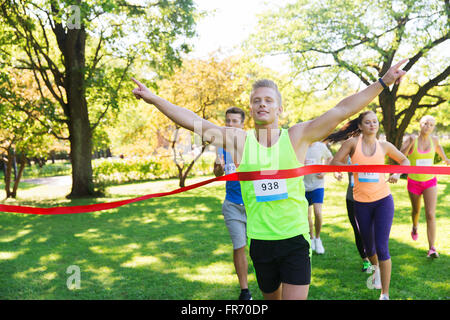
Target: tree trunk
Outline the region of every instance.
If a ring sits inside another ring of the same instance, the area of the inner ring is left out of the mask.
[[[383,118],[381,122],[383,126],[385,133],[387,141],[393,143],[399,150],[401,146],[397,145],[398,141],[398,137],[396,117],[395,108],[395,100],[391,92],[387,92],[387,90],[383,90],[379,97],[379,103],[382,110]],[[390,158],[387,158],[388,164],[395,164],[395,161]]]
[[[72,189],[69,198],[88,197],[94,195],[91,158],[92,158],[92,132],[89,119],[87,103],[85,96],[85,81],[84,77],[85,61],[85,51],[86,33],[83,26],[79,29],[68,30],[65,42],[65,48],[64,52],[66,72],[65,86],[67,97],[67,111],[69,114],[68,128],[69,126],[69,138],[71,146],[72,174]]]
[[[12,158],[13,158],[10,147],[7,152],[7,160],[5,174],[5,186],[6,198],[12,197],[11,196],[10,186],[11,182],[12,164]]]
[[[17,169],[16,154],[14,149],[11,149],[11,153],[12,157],[11,157],[13,172],[14,170],[14,180],[17,176]]]
[[[185,183],[189,173],[193,167],[195,163],[200,157],[204,152],[206,148],[206,144],[204,143],[203,142],[201,151],[191,162],[184,173],[183,173],[181,168],[179,167],[179,177],[180,181],[179,186],[181,187],[185,187]]]
[[[185,187],[185,182],[187,178],[187,173],[189,172],[183,173],[180,169],[179,171],[179,186],[180,188]]]
[[[17,191],[19,184],[21,178],[25,167],[26,165],[26,157],[22,154],[21,153],[19,160],[19,168],[17,176],[15,179],[12,194],[11,192],[11,197],[14,198],[16,198]]]
[[[382,111],[383,119],[382,117],[382,122],[386,137],[386,140],[392,143],[394,143],[396,131],[395,105],[394,98],[391,93],[386,90],[382,90],[384,91],[379,95],[379,103],[381,107]]]

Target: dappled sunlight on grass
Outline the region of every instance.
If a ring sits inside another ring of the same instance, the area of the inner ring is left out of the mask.
[[[158,221],[156,217],[152,215],[144,215],[140,217],[136,217],[131,221],[139,222],[137,223],[144,224],[149,224],[154,223]]]
[[[187,211],[183,212],[179,212],[183,214],[184,212],[184,215],[182,215],[174,216],[173,221],[181,222],[192,221],[205,221],[205,217],[202,216],[197,214],[192,214],[186,215],[185,213],[189,212]]]
[[[152,256],[135,256],[129,261],[121,264],[122,267],[129,267],[133,268],[138,267],[147,266],[161,263],[161,260],[159,258]]]
[[[176,255],[171,253],[165,252],[163,252],[157,255],[157,257],[159,257],[163,262],[163,260],[168,261],[172,259],[176,259]]]
[[[24,251],[9,252],[7,251],[0,251],[0,260],[9,260],[16,259],[19,255],[24,253]]]
[[[336,274],[338,271],[334,269],[325,268],[321,268],[317,267],[315,268],[314,269],[314,275],[317,276],[322,276],[327,275]]]
[[[82,272],[86,272],[91,274],[90,277],[91,280],[95,280],[101,283],[105,286],[108,287],[115,283],[116,281],[120,281],[124,278],[120,276],[114,276],[115,270],[111,268],[104,266],[99,266],[101,267],[95,266],[88,266],[82,270],[84,271]]]
[[[234,273],[234,268],[232,264],[225,262],[216,262],[206,266],[201,266],[189,271],[191,272],[186,274],[185,273],[184,278],[191,281],[198,281],[208,283],[229,284],[235,281],[236,276]]]
[[[162,242],[166,242],[181,243],[187,240],[181,235],[176,235],[178,236],[171,236],[166,238],[162,240]]]
[[[226,255],[231,257],[231,253],[232,245],[231,243],[229,244],[223,244],[218,246],[217,249],[212,252],[212,254],[217,255]]]
[[[141,248],[142,246],[139,244],[134,243],[130,243],[122,246],[117,245],[115,246],[93,246],[89,247],[90,250],[95,253],[100,254],[106,254],[119,255],[127,253],[132,253]]]
[[[408,264],[404,264],[399,266],[399,271],[401,272],[408,273],[417,272],[419,268],[413,265]],[[402,257],[405,258],[405,256]]]
[[[98,239],[102,237],[102,233],[97,229],[93,228],[91,228],[82,233],[78,233],[73,235],[76,237],[78,237],[91,240],[94,239]]]
[[[40,277],[41,276],[43,272],[47,270],[47,268],[46,266],[42,266],[40,267],[32,267],[25,270],[21,272],[17,272],[13,274],[13,277],[18,279],[22,279],[31,278],[36,279]]]
[[[446,298],[447,300],[450,299],[450,290],[449,292],[450,286],[447,284],[449,283],[434,281],[426,281],[425,280],[424,285],[436,290],[441,290],[446,291],[448,292],[448,296]]]
[[[56,272],[49,272],[51,273],[47,273],[42,276],[43,279],[48,280],[53,280],[57,278],[58,276]]]
[[[32,231],[28,229],[23,229],[25,230],[21,230],[17,231],[15,235],[8,236],[4,236],[0,237],[0,242],[10,242],[18,239],[19,238],[24,236],[30,233]]]
[[[233,248],[220,210],[225,193],[224,183],[216,183],[183,194],[151,199],[102,212],[57,216],[38,216],[6,213],[0,215],[0,298],[10,299],[236,299],[240,290],[232,259]],[[438,222],[438,242],[441,258],[434,261],[427,259],[426,223],[423,210],[420,219],[420,237],[416,243],[410,239],[410,210],[405,181],[401,180],[395,188],[396,212],[391,233],[390,248],[393,264],[391,295],[392,299],[446,299],[450,286],[446,270],[450,259],[448,254],[450,221],[445,208],[450,199],[444,192],[450,193],[450,184],[441,183],[439,187]],[[367,289],[365,282],[368,275],[361,272],[361,260],[357,252],[352,231],[345,207],[346,181],[337,182],[331,175],[327,176],[321,237],[326,251],[324,255],[312,255],[312,281],[309,299],[378,299],[379,291]],[[80,205],[125,199],[155,192],[168,191],[178,188],[177,179],[117,186],[107,188],[108,198],[68,200],[51,196],[60,195],[52,191],[40,201],[24,198],[10,203],[37,206]],[[81,289],[68,290],[66,268],[71,265],[78,265],[81,271]],[[262,299],[249,258],[249,285],[255,299]],[[186,184],[206,180],[207,176],[189,180]]]
[[[41,256],[39,259],[39,263],[46,265],[51,262],[54,262],[61,259],[63,257],[59,254],[55,254],[53,253],[45,256]]]

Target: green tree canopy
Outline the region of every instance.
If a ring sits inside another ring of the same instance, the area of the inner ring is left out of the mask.
[[[288,55],[294,69],[297,83],[315,88],[338,89],[342,81],[355,80],[366,85],[373,83],[388,70],[393,63],[406,57],[410,59],[403,69],[408,71],[408,81],[403,82],[407,89],[399,91],[399,84],[381,93],[378,100],[383,117],[381,121],[388,140],[397,146],[401,144],[403,134],[417,111],[439,107],[448,108],[448,104],[444,104],[449,98],[447,90],[441,90],[442,86],[448,86],[448,77],[450,70],[448,56],[444,54],[448,49],[450,7],[449,0],[369,0],[346,0],[340,1],[326,0],[316,1],[298,0],[274,12],[269,12],[260,17],[258,32],[251,40],[260,55]]]
[[[69,139],[71,146],[72,176],[73,183],[71,197],[93,195],[92,170],[91,162],[93,130],[103,121],[110,110],[118,108],[120,101],[125,95],[130,96],[126,86],[127,74],[140,58],[155,75],[172,70],[174,65],[179,65],[181,54],[188,52],[189,48],[183,40],[194,35],[195,15],[195,8],[192,0],[144,0],[140,1],[114,0],[91,0],[87,1],[75,0],[5,0],[0,3],[1,34],[0,39],[2,64],[7,64],[16,68],[32,70],[44,103],[38,105],[47,118],[44,123],[55,136]],[[56,130],[57,124],[63,124],[63,130]],[[43,93],[43,87],[49,91],[49,97]]]
[[[16,197],[18,187],[26,162],[27,157],[41,157],[47,154],[50,146],[55,138],[46,134],[46,128],[39,122],[34,119],[40,118],[38,110],[33,110],[32,106],[40,104],[41,98],[35,84],[33,75],[31,71],[19,72],[16,70],[6,70],[9,72],[0,72],[0,157],[6,162],[5,179],[5,185],[6,197]],[[14,175],[15,179],[12,179],[12,169],[16,159],[16,155],[19,163],[19,168],[18,173]],[[11,191],[11,182],[13,182],[13,187]]]

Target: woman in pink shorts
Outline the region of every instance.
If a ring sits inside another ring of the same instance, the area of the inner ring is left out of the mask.
[[[412,229],[411,236],[413,240],[418,240],[418,229],[419,215],[421,207],[421,196],[423,195],[427,225],[427,233],[429,245],[428,257],[435,258],[439,257],[435,247],[436,231],[436,223],[435,214],[437,199],[437,181],[436,176],[428,174],[409,174],[407,186],[412,206]],[[431,136],[435,126],[435,119],[431,116],[424,116],[420,121],[420,132],[417,138],[412,136],[408,137],[400,150],[406,155],[410,161],[411,165],[422,166],[431,166],[434,164],[435,152],[445,161],[447,165],[450,164],[450,160],[446,157],[445,153],[437,137]]]

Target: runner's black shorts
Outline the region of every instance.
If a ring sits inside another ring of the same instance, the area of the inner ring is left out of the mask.
[[[310,246],[308,242],[301,234],[291,238],[280,240],[263,240],[251,239],[249,253],[254,265],[258,285],[261,291],[265,293],[271,293],[277,290],[281,283],[285,283],[295,285],[309,285],[311,278],[311,265],[309,252]]]

